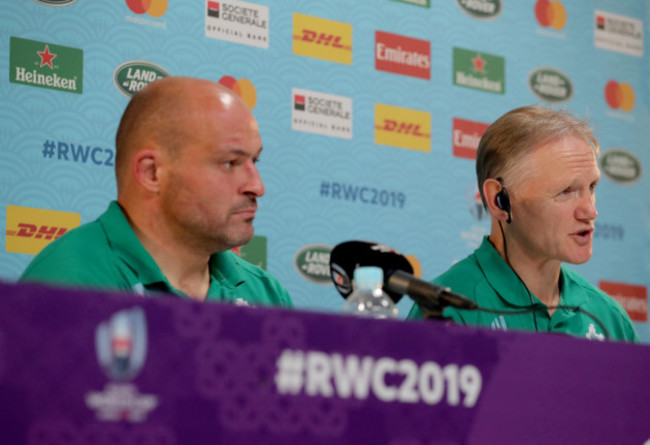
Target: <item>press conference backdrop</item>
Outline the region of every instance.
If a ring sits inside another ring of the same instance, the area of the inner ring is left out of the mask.
[[[330,282],[328,264],[330,249],[342,241],[357,239],[382,242],[407,255],[417,274],[429,280],[471,252],[489,230],[489,221],[480,204],[473,166],[477,142],[488,124],[509,109],[532,103],[567,109],[582,118],[589,117],[600,141],[602,180],[597,189],[599,216],[596,225],[593,257],[586,265],[570,266],[624,304],[645,342],[650,342],[647,314],[647,288],[650,281],[650,194],[644,167],[650,161],[650,60],[647,49],[650,0],[428,0],[306,1],[294,0],[222,1],[172,0],[3,0],[0,9],[0,215],[7,233],[0,241],[0,279],[13,282],[41,247],[77,225],[94,220],[117,194],[113,173],[115,132],[123,109],[136,91],[157,78],[176,74],[219,81],[237,92],[253,111],[259,122],[265,150],[259,167],[267,189],[256,219],[256,237],[238,253],[271,272],[286,286],[299,308],[339,312],[343,301]],[[404,317],[411,302],[405,297],[398,307]]]

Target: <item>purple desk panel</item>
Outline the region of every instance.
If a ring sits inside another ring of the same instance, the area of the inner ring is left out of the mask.
[[[169,297],[148,298],[0,283],[0,443],[37,445],[90,444],[304,444],[560,444],[644,444],[650,437],[650,346],[595,342],[563,336],[490,331],[431,322],[379,321],[327,314],[188,302]]]

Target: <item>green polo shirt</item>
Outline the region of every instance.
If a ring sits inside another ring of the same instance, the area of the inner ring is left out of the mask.
[[[603,329],[595,319],[583,311],[593,314],[606,328],[611,340],[639,342],[639,338],[629,317],[622,307],[610,297],[589,283],[576,273],[562,266],[560,279],[561,297],[560,305],[580,308],[579,310],[557,309],[550,318],[547,310],[547,306],[528,291],[522,282],[485,237],[481,245],[476,251],[435,279],[433,283],[451,288],[455,292],[463,295],[476,302],[482,308],[494,310],[498,313],[462,310],[446,307],[442,314],[460,324],[490,327],[502,330],[526,330],[544,332],[555,332],[568,334],[573,336],[599,340],[605,339]],[[506,312],[523,310],[532,307],[538,308],[535,312],[518,315],[507,314]],[[423,318],[419,308],[415,304],[409,314],[409,318]]]
[[[21,277],[20,281],[36,281],[69,286],[122,291],[131,293],[153,295],[160,292],[175,294],[184,298],[189,298],[180,291],[172,287],[154,260],[135,235],[118,203],[114,200],[97,220],[70,231],[44,248],[30,263]],[[240,258],[229,250],[210,256],[211,282],[206,301],[231,301],[256,305],[274,305],[291,307],[292,303],[289,294],[277,280],[268,273]]]

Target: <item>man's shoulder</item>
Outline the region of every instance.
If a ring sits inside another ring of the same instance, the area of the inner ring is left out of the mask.
[[[460,287],[466,288],[468,287],[473,287],[479,282],[484,280],[476,255],[472,253],[465,258],[455,263],[448,269],[436,277],[431,281],[437,284],[450,287],[453,289]]]
[[[97,241],[103,241],[103,244],[107,244],[105,236],[101,225],[97,220],[89,223],[82,225],[67,232],[63,235],[46,246],[35,258],[42,260],[52,257],[69,257],[70,259],[79,258],[86,258],[98,255],[102,255],[101,249],[97,249]]]
[[[77,275],[99,263],[106,263],[110,257],[106,254],[109,248],[101,224],[96,220],[71,230],[49,244],[38,254],[34,257],[21,276],[21,280],[54,281],[65,285],[68,279],[73,280],[68,275],[72,274]]]
[[[571,281],[572,285],[576,287],[585,294],[590,302],[602,303],[614,307],[620,306],[617,302],[603,291],[592,284],[578,273],[570,269],[563,267],[563,271],[567,279]]]

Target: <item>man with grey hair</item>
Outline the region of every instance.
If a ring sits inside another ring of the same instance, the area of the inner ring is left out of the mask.
[[[291,299],[282,285],[268,273],[236,256],[231,250],[247,243],[254,235],[253,223],[257,208],[257,200],[266,192],[256,166],[263,149],[257,122],[244,102],[232,91],[213,81],[183,77],[169,77],[153,82],[135,95],[124,112],[116,136],[116,162],[117,198],[97,220],[70,231],[46,247],[30,264],[22,275],[21,280],[151,295],[171,294],[200,301],[229,301],[250,304],[292,306]]]
[[[592,254],[594,223],[597,213],[595,205],[595,189],[601,177],[596,156],[600,150],[597,141],[587,124],[567,113],[538,106],[526,106],[509,111],[491,124],[482,137],[478,148],[476,166],[478,186],[484,206],[491,215],[491,230],[479,248],[433,281],[468,297],[490,312],[461,310],[447,307],[442,315],[462,324],[485,326],[503,330],[530,330],[540,332],[558,332],[589,339],[602,340],[639,341],[630,318],[618,303],[561,263],[582,264],[589,260]],[[410,319],[422,317],[421,309],[416,304],[409,315]]]

